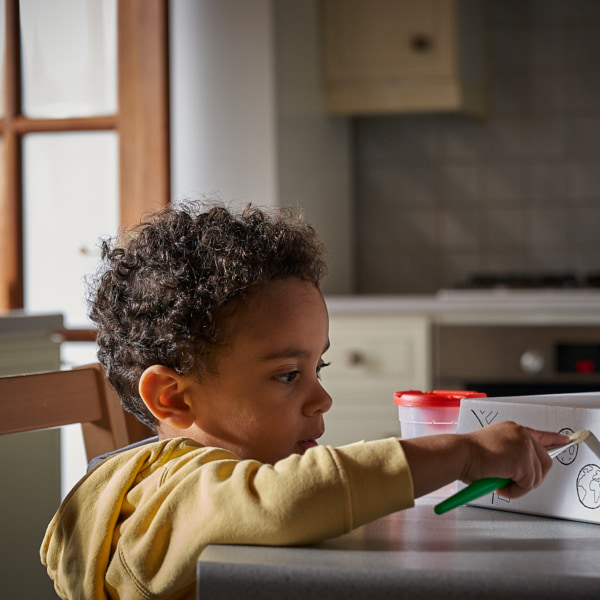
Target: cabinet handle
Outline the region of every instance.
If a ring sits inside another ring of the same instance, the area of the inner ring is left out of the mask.
[[[423,53],[428,52],[432,49],[433,44],[432,40],[430,36],[426,34],[416,34],[411,37],[410,42],[412,49],[416,52]]]
[[[360,366],[366,362],[366,358],[363,353],[359,351],[354,350],[347,353],[347,363],[352,366]]]
[[[522,371],[530,375],[536,375],[542,372],[545,367],[545,360],[542,354],[535,350],[530,350],[523,353],[520,358],[520,366]]]

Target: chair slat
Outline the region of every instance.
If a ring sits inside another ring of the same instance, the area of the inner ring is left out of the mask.
[[[85,369],[0,377],[0,434],[19,432],[40,429],[73,423],[94,421],[102,419],[103,415],[96,374],[93,368]]]
[[[96,456],[122,447],[150,436],[152,432],[123,410],[117,394],[109,385],[99,364],[93,364],[69,370],[0,377],[0,434],[17,433],[77,423],[81,423],[88,460]]]

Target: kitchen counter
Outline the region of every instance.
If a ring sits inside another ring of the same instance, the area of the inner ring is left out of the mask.
[[[431,600],[513,598],[541,599],[558,598],[596,598],[600,593],[600,526],[471,507],[462,507],[440,516],[434,514],[432,504],[440,499],[426,498],[419,501],[415,508],[394,514],[359,528],[343,536],[309,547],[209,546],[202,552],[198,564],[198,598],[216,600],[234,597],[301,600],[311,597],[332,600],[420,598]]]
[[[9,311],[0,312],[0,335],[16,334],[21,335],[32,333],[38,334],[42,333],[51,335],[64,327],[62,314],[34,314],[21,310],[11,310]]]
[[[368,296],[370,295],[326,296],[325,300],[331,315],[383,315],[426,316],[436,322],[453,323],[506,323],[551,324],[596,324],[600,323],[600,289],[522,290],[444,290],[431,295]]]
[[[63,328],[63,316],[59,314],[31,314],[24,311],[15,310],[0,313],[0,375],[8,375],[45,370],[52,370],[60,367],[60,338],[55,334]]]

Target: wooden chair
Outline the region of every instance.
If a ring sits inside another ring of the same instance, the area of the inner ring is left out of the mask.
[[[82,424],[84,442],[88,461],[95,456],[120,448],[153,435],[150,430],[122,408],[117,394],[108,383],[99,364],[94,364],[69,370],[0,377],[0,435],[42,429],[76,423]]]

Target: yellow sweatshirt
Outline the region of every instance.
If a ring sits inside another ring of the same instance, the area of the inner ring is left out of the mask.
[[[310,449],[303,455],[293,455],[272,465],[241,459],[227,450],[202,446],[186,438],[175,438],[128,450],[104,461],[84,477],[66,498],[48,527],[41,549],[41,557],[60,597],[70,599],[195,598],[195,565],[202,549],[209,543],[277,545],[309,544],[341,534],[384,515],[413,505],[412,479],[401,447],[396,439],[357,443],[335,449],[323,446]]]

